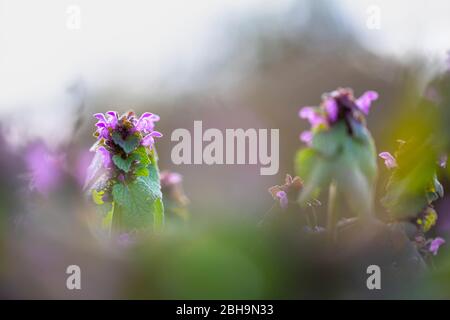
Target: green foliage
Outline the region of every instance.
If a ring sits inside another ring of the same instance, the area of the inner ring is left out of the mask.
[[[116,183],[112,189],[112,194],[115,204],[115,208],[113,218],[113,228],[119,229],[119,231],[136,228],[146,228],[152,225],[156,229],[162,228],[164,218],[164,211],[162,203],[162,196],[158,170],[155,159],[146,169],[149,175],[143,176],[138,176],[132,182]]]
[[[383,205],[386,207],[394,218],[401,218],[414,217],[428,205],[440,197],[443,193],[443,189],[436,176],[436,159],[438,158],[436,152],[428,142],[419,145],[416,141],[411,141],[407,143],[402,142],[395,155],[398,166],[393,170],[386,186],[386,194],[382,200]]]
[[[344,196],[353,211],[360,214],[369,214],[372,208],[374,187],[377,171],[375,146],[370,134],[364,125],[354,120],[349,120],[351,124],[352,134],[348,134],[349,129],[345,122],[338,123],[328,130],[317,132],[314,136],[311,147],[299,151],[296,156],[295,164],[297,173],[305,182],[305,186],[299,197],[299,201],[302,205],[309,200],[320,190],[328,186],[331,181],[335,181],[340,191]]]
[[[121,147],[127,154],[132,152],[132,151],[138,147],[139,143],[139,138],[135,135],[130,135],[125,139],[123,139],[122,135],[118,132],[113,132],[112,134],[112,138],[114,142],[115,143]]]
[[[119,155],[114,155],[112,158],[113,161],[116,166],[121,170],[128,173],[130,170],[135,157],[132,156],[133,154],[132,155],[124,159]]]

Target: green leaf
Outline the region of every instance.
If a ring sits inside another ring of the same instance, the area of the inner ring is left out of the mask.
[[[153,223],[154,230],[160,230],[162,227],[164,223],[164,209],[163,202],[161,198],[158,198],[154,203]]]
[[[146,149],[144,146],[140,146],[135,150],[134,154],[138,155],[138,160],[139,160],[141,165],[147,166],[148,165],[152,162],[151,161],[148,154]]]
[[[124,159],[119,155],[114,155],[112,158],[113,161],[116,166],[121,170],[128,173],[130,171],[131,167],[132,164],[134,160],[133,157],[130,156],[125,159]]]
[[[156,229],[162,225],[164,214],[162,204],[162,195],[160,185],[158,169],[156,165],[148,166],[149,176],[138,176],[136,180],[127,185],[118,183],[113,186],[112,193],[116,205],[115,210],[118,209],[121,216],[118,218],[120,226],[115,228],[123,229],[146,228],[153,224]]]
[[[342,121],[329,129],[315,133],[311,147],[302,150],[297,153],[295,161],[296,172],[304,181],[304,187],[299,196],[299,201],[301,205],[315,197],[317,191],[326,188],[331,181],[336,181],[338,188],[342,190],[352,210],[359,214],[371,213],[373,198],[373,193],[377,170],[375,146],[368,130],[361,124],[355,121],[351,125],[351,130],[349,130],[346,123]]]
[[[138,176],[147,176],[149,175],[149,171],[147,167],[138,167],[135,171],[135,175]]]
[[[113,141],[118,145],[128,154],[138,147],[139,143],[139,138],[135,135],[131,135],[129,136],[125,139],[123,139],[122,135],[118,132],[114,132],[112,135]]]

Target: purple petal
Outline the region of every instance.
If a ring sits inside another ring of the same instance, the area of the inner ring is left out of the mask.
[[[309,146],[311,146],[313,137],[313,133],[310,131],[305,131],[300,134],[300,140]]]
[[[303,107],[299,112],[299,117],[303,119],[307,119],[310,123],[313,128],[317,126],[322,124],[326,124],[326,119],[321,115],[312,107]]]
[[[388,169],[391,169],[397,167],[397,163],[395,158],[388,152],[381,152],[379,155],[379,157],[385,160],[385,164]]]
[[[335,99],[331,98],[327,98],[325,102],[325,109],[331,122],[335,122],[337,120],[338,114],[338,106]]]
[[[363,113],[367,115],[369,112],[371,107],[371,103],[376,100],[378,99],[378,93],[374,91],[366,91],[362,96],[355,101],[355,102],[358,107]]]
[[[105,147],[101,146],[96,150],[102,155],[103,164],[105,168],[109,168],[112,166],[112,162],[110,153],[109,152]]]
[[[115,128],[117,124],[118,120],[118,113],[114,111],[109,111],[106,113],[109,117],[109,121],[108,123],[110,124],[112,128]]]
[[[158,138],[163,136],[162,133],[161,133],[157,131],[152,131],[149,135],[153,136],[154,137],[158,137]]]
[[[93,116],[102,122],[107,123],[108,123],[107,119],[106,119],[104,114],[102,113],[97,113],[93,115]]]
[[[278,191],[276,194],[276,196],[279,200],[280,206],[282,209],[286,209],[288,205],[288,199],[287,195],[285,191]]]
[[[152,135],[150,134],[146,136],[145,136],[142,141],[141,144],[144,146],[149,146],[151,147],[154,143],[154,139]]]
[[[432,241],[430,245],[429,250],[433,255],[435,255],[437,254],[440,247],[442,245],[446,242],[445,241],[443,238],[439,237],[438,237],[433,240]]]

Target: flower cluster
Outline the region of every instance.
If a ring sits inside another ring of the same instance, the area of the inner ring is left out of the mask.
[[[330,93],[325,93],[322,97],[322,102],[320,106],[316,107],[306,106],[301,108],[299,112],[299,117],[308,120],[311,126],[311,130],[305,131],[300,134],[300,140],[304,142],[308,145],[311,145],[314,133],[320,130],[328,128],[339,121],[344,119],[348,124],[352,118],[360,122],[364,122],[364,116],[369,114],[372,102],[378,99],[378,93],[374,91],[367,91],[360,97],[356,99],[354,98],[352,89],[346,88],[340,88]]]
[[[283,209],[287,209],[289,201],[288,196],[294,199],[297,195],[298,191],[302,188],[303,184],[302,180],[297,176],[293,178],[288,173],[285,178],[285,183],[282,185],[277,185],[269,188],[269,192],[272,196],[274,200],[278,201],[281,208]]]
[[[114,111],[109,111],[105,114],[101,113],[93,114],[98,121],[95,125],[97,129],[94,135],[97,137],[98,141],[93,147],[97,152],[101,154],[103,161],[104,168],[111,168],[113,164],[112,159],[113,155],[119,153],[123,149],[131,151],[139,145],[145,146],[151,149],[155,142],[154,138],[163,137],[159,131],[154,131],[155,123],[161,119],[157,115],[147,112],[143,113],[138,119],[134,112],[129,112],[119,117],[118,113]]]

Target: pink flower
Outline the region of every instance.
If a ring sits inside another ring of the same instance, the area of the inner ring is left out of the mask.
[[[305,131],[300,134],[300,140],[306,144],[306,145],[311,146],[312,144],[313,135],[312,131]]]
[[[439,249],[441,245],[442,245],[446,242],[445,241],[443,238],[439,237],[437,237],[430,243],[429,250],[433,255],[437,255]]]
[[[397,163],[395,158],[388,152],[381,152],[379,155],[380,158],[384,159],[386,167],[389,169],[391,169],[397,167]]]
[[[310,123],[313,128],[318,126],[322,124],[326,124],[326,119],[316,111],[313,107],[308,107],[308,106],[300,109],[299,113],[299,117],[303,119],[307,119]]]
[[[97,150],[97,151],[102,157],[103,164],[106,169],[111,168],[112,164],[111,155],[107,149],[103,146],[100,146]]]
[[[42,144],[38,144],[33,147],[27,152],[25,157],[26,165],[31,176],[31,187],[40,193],[46,195],[57,189],[62,179],[62,172],[64,160],[64,155],[60,155],[52,153]]]
[[[364,114],[368,115],[369,112],[371,107],[371,103],[376,100],[378,99],[378,93],[374,91],[366,91],[362,96],[355,101],[355,103],[358,107]]]
[[[325,100],[325,109],[328,115],[330,122],[336,122],[338,117],[338,106],[336,100],[333,98],[329,98]]]
[[[280,205],[280,206],[282,209],[286,209],[288,205],[288,200],[287,193],[284,191],[279,191],[276,193],[276,197],[278,198]]]

